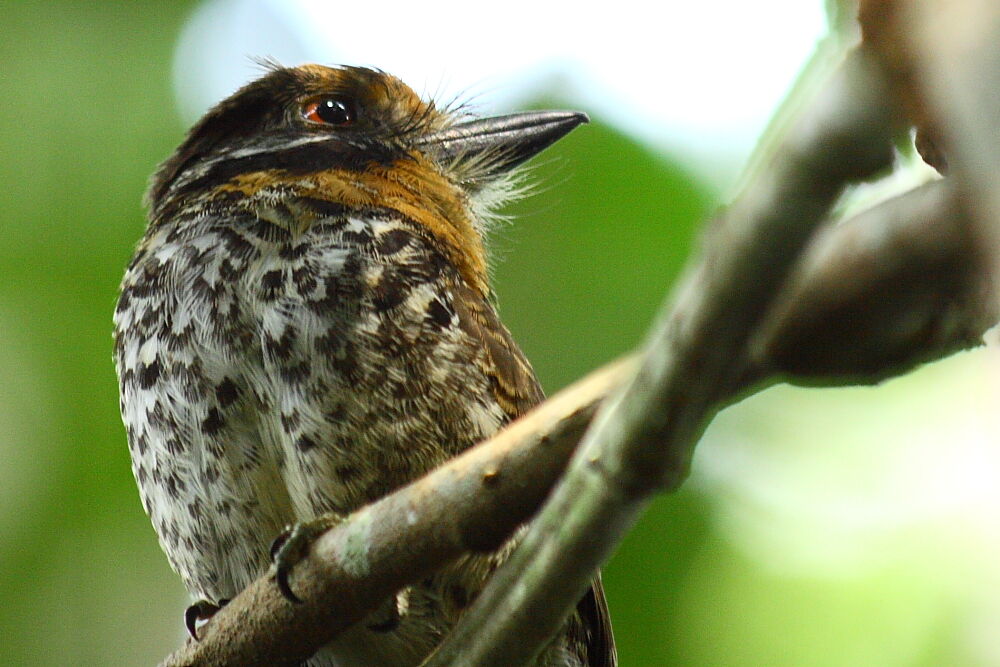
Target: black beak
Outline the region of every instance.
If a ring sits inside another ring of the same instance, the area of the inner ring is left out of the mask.
[[[582,123],[590,122],[586,113],[569,111],[534,111],[474,120],[461,123],[420,138],[416,144],[436,157],[440,164],[445,165],[468,162],[476,180],[498,175],[526,161],[554,143]]]

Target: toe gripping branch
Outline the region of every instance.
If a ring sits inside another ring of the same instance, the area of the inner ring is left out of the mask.
[[[312,520],[287,526],[273,541],[270,548],[270,554],[275,570],[275,583],[285,598],[294,603],[304,602],[292,590],[289,583],[289,576],[293,567],[308,556],[312,543],[326,531],[344,521],[344,516],[334,513],[329,513]]]
[[[197,632],[199,622],[207,621],[230,601],[227,599],[221,599],[216,603],[203,599],[191,605],[186,609],[184,614],[185,626],[190,636],[197,642],[199,638]]]

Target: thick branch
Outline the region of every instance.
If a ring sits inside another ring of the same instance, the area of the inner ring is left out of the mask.
[[[996,130],[1000,112],[1000,48],[1000,5],[994,0],[863,0],[860,10],[867,40],[892,73],[894,87],[905,103],[909,120],[917,125],[924,137],[922,153],[933,165],[946,167],[968,199],[967,211],[976,221],[980,247],[992,253],[989,269],[994,277],[1000,272],[1000,170],[996,167],[1000,154],[1000,134]]]
[[[980,344],[984,332],[998,320],[998,303],[990,296],[989,255],[982,252],[977,235],[955,184],[950,179],[932,182],[886,202],[840,224],[828,226],[816,238],[780,296],[751,347],[750,373],[755,376],[785,375],[798,381],[863,383],[901,374],[914,365]]]
[[[992,240],[991,249],[1000,246],[1000,173],[997,167],[1000,159],[1000,134],[996,129],[1000,116],[1000,48],[1000,4],[993,0],[897,0],[904,10],[895,12],[903,19],[896,27],[898,39],[909,46],[916,72],[914,83],[928,104],[927,114],[932,117],[941,134],[949,166],[974,195],[971,213],[982,217],[985,240]]]
[[[591,578],[657,490],[676,488],[686,476],[695,444],[707,422],[743,376],[738,360],[744,358],[747,343],[819,224],[847,181],[868,177],[891,164],[891,125],[883,81],[864,53],[853,53],[823,94],[806,111],[779,144],[770,164],[749,180],[745,191],[712,231],[703,257],[653,330],[635,376],[604,404],[562,479],[514,554],[500,569],[426,666],[464,665],[507,667],[529,663],[546,645],[589,586]]]

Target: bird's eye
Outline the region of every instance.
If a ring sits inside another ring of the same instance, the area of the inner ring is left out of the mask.
[[[345,99],[336,97],[327,97],[307,102],[302,109],[302,114],[305,119],[317,123],[342,127],[351,125],[355,121],[356,115],[353,105]]]

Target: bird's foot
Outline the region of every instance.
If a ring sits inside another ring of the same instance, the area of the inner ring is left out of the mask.
[[[184,616],[185,625],[191,637],[198,642],[197,630],[199,623],[207,621],[230,601],[227,599],[222,599],[215,603],[202,599],[186,608]]]
[[[296,603],[303,602],[290,588],[288,578],[292,568],[307,556],[314,540],[329,529],[343,522],[345,516],[334,513],[328,513],[311,520],[288,526],[273,542],[270,550],[271,558],[275,568],[275,578],[278,588],[287,599]]]

